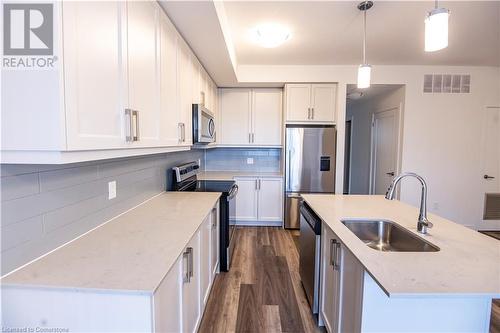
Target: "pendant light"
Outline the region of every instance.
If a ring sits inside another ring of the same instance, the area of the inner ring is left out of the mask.
[[[444,8],[438,8],[438,2],[439,1],[435,0],[435,8],[428,13],[425,19],[425,52],[432,52],[440,50],[446,48],[448,45],[448,21],[450,13],[448,9]]]
[[[366,61],[366,11],[373,6],[373,1],[365,1],[358,4],[357,8],[363,12],[363,23],[364,21],[363,28],[364,26],[363,35],[363,63],[359,66],[358,71],[357,83],[357,87],[361,89],[370,87],[371,73],[371,67]]]

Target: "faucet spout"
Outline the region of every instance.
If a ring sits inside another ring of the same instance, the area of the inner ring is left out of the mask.
[[[433,224],[427,219],[427,185],[425,181],[422,177],[415,173],[407,172],[409,173],[403,173],[394,178],[389,187],[386,193],[385,198],[389,200],[394,200],[395,190],[397,185],[403,178],[408,177],[412,177],[417,179],[421,184],[421,195],[420,208],[417,226],[417,230],[422,234],[426,234],[428,228],[432,228]]]

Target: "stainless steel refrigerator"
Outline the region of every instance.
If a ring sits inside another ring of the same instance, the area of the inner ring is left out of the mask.
[[[287,125],[286,129],[285,156],[285,228],[296,229],[300,228],[300,220],[299,205],[301,200],[300,193],[334,193],[335,189],[336,127],[332,125]]]

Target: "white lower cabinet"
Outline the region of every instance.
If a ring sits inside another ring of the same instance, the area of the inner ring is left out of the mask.
[[[283,217],[283,190],[281,177],[234,177],[239,188],[236,198],[236,205],[235,215],[230,217],[238,224],[270,224],[274,225],[282,223]]]

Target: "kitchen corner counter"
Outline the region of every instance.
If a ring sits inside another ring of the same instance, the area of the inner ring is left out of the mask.
[[[114,290],[153,293],[218,200],[221,193],[209,192],[165,192],[118,216],[94,230],[3,278],[0,283],[5,286],[25,286],[82,289]]]
[[[232,180],[236,177],[283,177],[283,172],[269,172],[247,171],[242,172],[234,171],[205,171],[198,174],[198,179],[203,180]]]
[[[435,226],[425,235],[419,234],[416,229],[418,209],[402,202],[386,200],[383,196],[304,194],[303,198],[360,262],[389,297],[436,296],[486,297],[493,298],[500,298],[500,242],[494,239],[433,214],[429,214],[429,219]],[[380,252],[367,246],[345,226],[340,221],[346,218],[373,218],[391,220],[440,248],[439,252]]]

